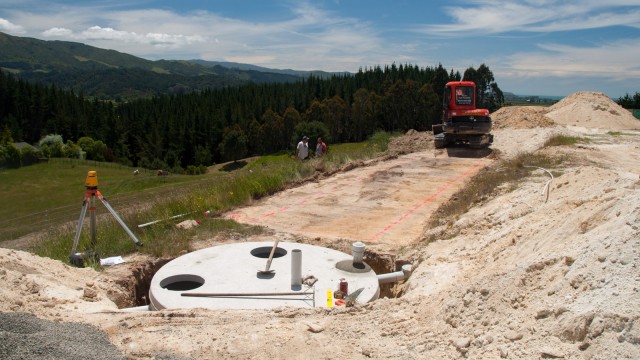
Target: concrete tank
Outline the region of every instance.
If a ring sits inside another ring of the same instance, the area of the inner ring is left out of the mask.
[[[149,292],[151,310],[187,308],[229,309],[267,309],[279,307],[328,307],[327,294],[329,290],[337,290],[341,279],[347,280],[349,293],[363,288],[356,301],[364,303],[377,299],[379,295],[379,285],[376,273],[365,263],[353,265],[353,256],[336,250],[307,244],[282,242],[278,244],[270,268],[275,271],[270,274],[263,273],[273,246],[273,242],[246,242],[221,245],[196,251],[177,258],[163,266],[153,277]],[[303,278],[312,274],[317,280],[312,287],[292,280],[292,271],[294,275],[301,274]],[[292,254],[294,250],[301,250],[294,259],[294,267],[292,267]],[[295,269],[296,263],[300,264],[301,268]]]

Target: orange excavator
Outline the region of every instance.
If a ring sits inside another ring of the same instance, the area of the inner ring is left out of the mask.
[[[490,132],[492,127],[492,122],[488,109],[476,109],[476,86],[474,82],[470,81],[455,81],[446,83],[443,99],[443,103],[444,110],[441,124],[436,124],[431,127],[434,135],[434,144],[436,148],[443,148],[452,144],[465,144],[473,148],[481,148],[489,146],[493,141],[493,136]]]

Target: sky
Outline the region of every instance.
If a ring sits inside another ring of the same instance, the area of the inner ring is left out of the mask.
[[[463,73],[466,68],[487,64],[502,91],[523,95],[542,95],[565,96],[578,91],[601,91],[613,98],[640,92],[640,0],[525,0],[521,1],[485,0],[412,1],[408,0],[314,0],[215,0],[203,1],[189,0],[173,1],[135,0],[112,1],[38,0],[0,0],[0,31],[11,35],[48,40],[72,41],[131,54],[147,59],[230,61],[280,69],[338,71],[354,72],[375,66],[409,64],[425,67],[442,66]]]

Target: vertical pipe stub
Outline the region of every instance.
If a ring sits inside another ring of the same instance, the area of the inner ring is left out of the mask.
[[[302,256],[302,253],[300,249],[293,249],[291,253],[291,287],[301,287],[302,283],[302,264],[301,260]]]
[[[365,244],[359,241],[352,244],[353,264],[362,264],[363,262],[363,257],[365,248]]]

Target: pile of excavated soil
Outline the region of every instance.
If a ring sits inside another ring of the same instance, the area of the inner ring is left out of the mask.
[[[0,248],[0,311],[7,311],[28,312],[49,315],[53,320],[63,321],[67,317],[62,315],[61,311],[70,311],[79,314],[93,312],[100,309],[111,310],[117,309],[116,305],[106,296],[100,294],[104,291],[111,292],[115,283],[102,277],[101,274],[90,268],[75,268],[53,259],[37,256],[27,252]]]
[[[400,136],[392,139],[388,146],[389,152],[396,154],[401,154],[422,151],[434,148],[433,135],[431,131],[420,132],[413,129],[411,129],[404,134],[404,136]]]
[[[636,161],[630,168],[606,161],[596,166],[568,166],[553,180],[548,202],[541,194],[547,178],[542,172],[516,189],[471,210],[452,226],[460,234],[449,240],[441,240],[422,250],[425,258],[411,280],[407,297],[426,296],[432,310],[422,322],[433,323],[432,358],[455,358],[457,349],[460,357],[526,359],[541,358],[630,359],[640,357],[640,279],[637,274],[640,263],[640,184],[638,176],[640,162]],[[634,143],[571,151],[572,156],[615,158],[638,147]]]
[[[545,115],[548,110],[548,107],[538,106],[511,106],[509,107],[504,107],[491,114],[493,124],[493,128],[498,129],[510,128],[511,129],[528,129],[542,127],[549,127],[554,126],[554,122]]]
[[[516,106],[504,107],[491,114],[494,129],[526,129],[550,127],[555,125],[574,126],[595,129],[622,130],[631,129],[640,129],[640,121],[634,117],[631,113],[616,103],[603,93],[593,92],[576,92],[550,107],[534,106]]]
[[[552,119],[557,124],[591,128],[615,130],[636,129],[640,129],[640,121],[633,116],[630,112],[616,103],[603,93],[593,92],[576,92],[550,107],[546,116]]]

